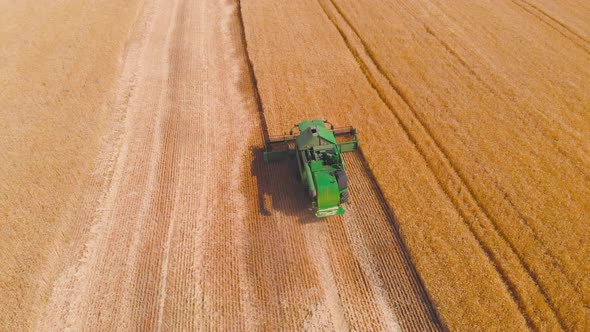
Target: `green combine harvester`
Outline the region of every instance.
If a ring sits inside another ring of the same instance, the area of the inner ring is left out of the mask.
[[[265,143],[264,160],[268,162],[286,159],[295,156],[300,174],[301,180],[311,199],[311,203],[317,217],[324,217],[343,214],[345,210],[340,205],[349,201],[348,180],[344,163],[341,153],[356,151],[359,145],[356,130],[352,127],[336,128],[326,120],[313,120],[300,122],[292,128],[289,135],[275,136],[270,137]],[[329,129],[325,126],[329,124]],[[298,132],[293,132],[297,128]]]

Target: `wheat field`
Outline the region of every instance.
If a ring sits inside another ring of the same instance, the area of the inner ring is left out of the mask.
[[[279,330],[464,331],[485,330],[582,331],[590,328],[590,241],[590,4],[580,0],[500,0],[463,1],[429,0],[173,1],[151,0],[99,2],[77,0],[68,2],[26,1],[0,3],[0,124],[0,330]],[[261,156],[265,137],[286,132],[297,122],[315,118],[358,128],[361,150],[345,155],[352,198],[345,215],[317,220],[310,211],[292,162],[266,164]]]
[[[579,17],[588,11],[588,5],[581,1],[562,5],[516,1],[457,3],[442,1],[351,1],[335,0],[277,4],[270,1],[246,3],[245,18],[249,45],[270,131],[275,134],[300,117],[319,117],[360,127],[363,152],[389,204],[396,213],[405,240],[434,302],[451,329],[485,326],[543,329],[581,329],[589,324],[588,299],[589,208],[588,150],[590,141],[588,122],[590,62],[587,37],[589,24]]]
[[[55,3],[48,1],[18,1],[0,3],[0,119],[0,257],[0,291],[1,295],[0,330],[21,330],[32,327],[51,293],[52,281],[75,258],[65,254],[70,251],[79,230],[88,230],[90,226],[84,216],[94,204],[93,198],[99,188],[93,177],[93,170],[99,158],[103,133],[107,130],[110,117],[112,86],[118,79],[118,68],[137,10],[137,3],[132,1],[115,1],[108,3],[96,3],[89,1],[77,1],[66,3]]]

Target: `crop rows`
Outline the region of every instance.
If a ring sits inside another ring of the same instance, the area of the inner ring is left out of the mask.
[[[401,230],[420,273],[441,314],[451,328],[501,325],[533,329],[552,328],[568,329],[583,326],[589,317],[584,309],[589,293],[581,285],[588,266],[583,257],[588,250],[568,246],[585,242],[577,236],[588,231],[580,216],[588,213],[587,130],[583,106],[587,100],[588,56],[582,31],[588,27],[563,23],[554,17],[573,17],[571,7],[585,5],[575,2],[552,15],[540,5],[522,1],[461,5],[443,1],[366,1],[320,0],[279,6],[270,2],[248,3],[245,17],[252,57],[271,131],[296,121],[297,117],[324,117],[343,125],[354,124],[361,132],[363,151],[388,203],[397,214]],[[552,24],[539,24],[540,15]],[[493,299],[482,304],[480,298]],[[259,31],[274,31],[270,36]],[[498,45],[498,37],[506,41]],[[459,287],[463,293],[452,292]]]
[[[11,330],[340,330],[581,330],[590,325],[588,213],[590,209],[590,95],[590,5],[585,1],[514,0],[461,2],[441,0],[376,0],[228,1],[148,0],[128,3],[127,7],[74,1],[67,4],[4,4],[0,12],[8,66],[0,67],[1,78],[9,79],[0,100],[3,111],[0,211],[0,292],[0,325]],[[344,154],[352,199],[343,216],[320,219],[313,216],[293,162],[264,163],[262,152],[265,137],[283,133],[299,121],[324,118],[338,126],[354,125],[360,135],[360,151]]]
[[[108,186],[91,221],[93,229],[77,243],[81,253],[78,261],[61,274],[39,327],[49,329],[90,327],[101,329],[242,329],[246,330],[351,329],[397,330],[402,329],[439,330],[441,325],[395,227],[395,220],[359,153],[347,156],[351,174],[351,189],[359,195],[345,217],[319,221],[305,208],[306,200],[291,163],[265,164],[261,157],[267,112],[257,95],[255,75],[247,54],[238,3],[218,4],[178,0],[171,2],[148,1],[144,6],[128,49],[116,102],[120,116],[115,117],[111,137],[113,146],[104,163]]]

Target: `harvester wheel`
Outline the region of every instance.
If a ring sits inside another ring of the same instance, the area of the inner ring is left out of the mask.
[[[349,192],[347,191],[341,193],[341,203],[348,203],[349,197]]]
[[[348,181],[346,173],[343,171],[337,171],[335,174],[336,180],[337,178],[338,186],[339,190],[343,190],[348,188]]]

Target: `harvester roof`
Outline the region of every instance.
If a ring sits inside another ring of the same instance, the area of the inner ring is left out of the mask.
[[[336,144],[336,140],[333,132],[325,127],[324,121],[320,120],[315,120],[311,121],[306,121],[302,122],[297,125],[301,133],[297,136],[296,141],[298,149],[301,150],[324,145],[332,145]]]

